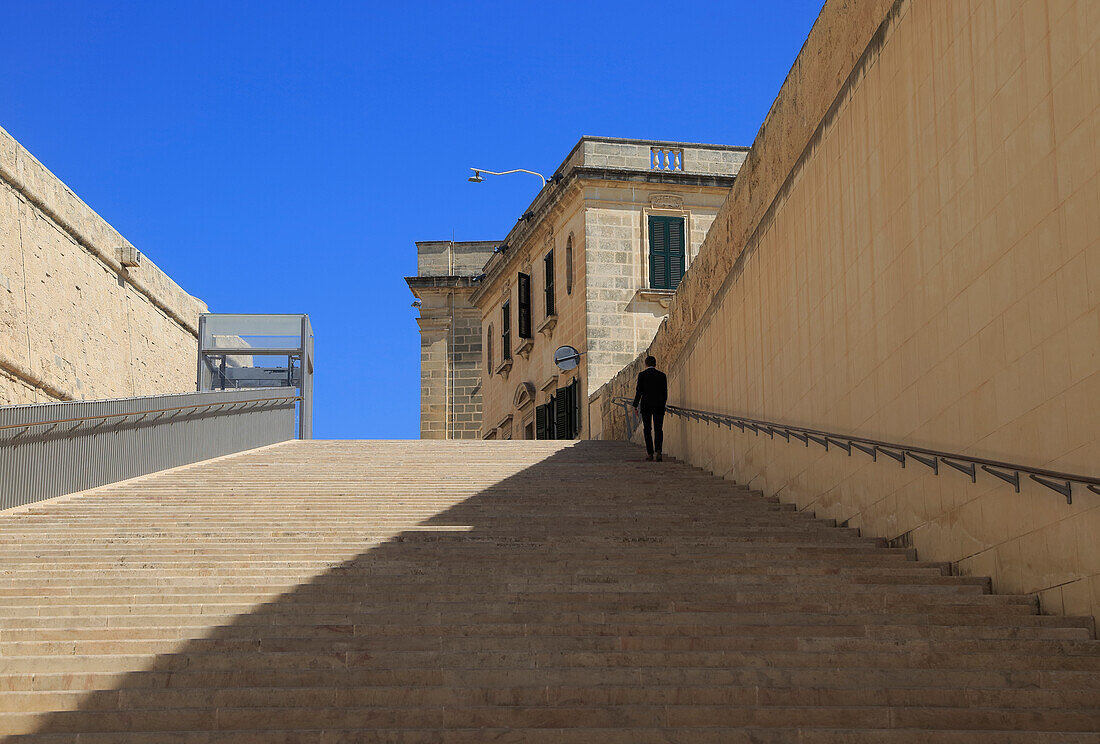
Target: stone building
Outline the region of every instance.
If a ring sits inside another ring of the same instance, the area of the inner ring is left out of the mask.
[[[478,437],[481,424],[481,338],[480,313],[469,301],[485,263],[499,244],[494,241],[480,242],[425,241],[417,243],[417,276],[405,278],[420,307],[419,325],[421,336],[421,439],[470,439]]]
[[[137,250],[4,130],[0,128],[0,405],[135,396],[195,390],[198,319],[207,305],[186,292]]]
[[[425,253],[442,251],[449,243],[418,243],[419,276],[407,280],[421,302],[422,364],[422,437],[467,437],[480,413],[480,437],[517,439],[595,437],[600,431],[589,426],[588,394],[607,381],[649,343],[666,314],[670,297],[695,255],[730,188],[747,147],[582,137],[502,242],[452,244],[470,260],[463,275],[442,274],[446,259]],[[460,318],[463,332],[475,328],[467,319],[476,318],[480,343],[457,341],[456,352],[446,352],[453,317]],[[582,352],[578,368],[561,374],[552,360],[554,348],[568,344]],[[473,264],[478,254],[487,260],[475,270]],[[477,382],[471,361],[477,353]]]

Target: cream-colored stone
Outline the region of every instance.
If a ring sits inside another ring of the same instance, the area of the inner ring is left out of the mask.
[[[194,390],[198,315],[206,310],[205,303],[187,294],[143,255],[139,267],[124,267],[118,262],[119,248],[130,244],[2,129],[0,128],[0,371],[9,382],[0,384],[0,404],[120,397]]]
[[[480,312],[469,302],[476,283],[474,279],[498,244],[491,241],[467,242],[432,241],[417,243],[418,275],[405,279],[420,304],[418,321],[421,335],[421,439],[479,439],[482,431],[481,394],[483,351]]]
[[[851,4],[830,0],[822,10],[690,272],[671,302],[669,318],[644,352],[669,360],[672,403],[1097,476],[1100,418],[1100,104],[1095,2],[1035,0],[1022,9],[989,0],[969,6],[944,0]],[[892,538],[907,533],[923,557],[991,565],[995,585],[1043,594],[1045,606],[1100,616],[1091,587],[1098,573],[1091,551],[1081,551],[1075,525],[1089,524],[1100,497],[1077,485],[1073,503],[1025,478],[1020,493],[980,472],[978,485],[942,464],[939,478],[913,460],[904,471],[885,459],[871,468],[855,458],[732,434],[732,448],[711,443],[713,424],[675,421],[669,426],[666,449],[698,465],[764,487],[795,503],[856,520],[870,533]],[[628,436],[614,398],[627,394],[639,364],[635,358],[601,390],[604,436]],[[1057,586],[1073,581],[1068,595]]]

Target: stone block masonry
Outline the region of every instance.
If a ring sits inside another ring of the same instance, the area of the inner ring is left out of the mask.
[[[478,437],[481,424],[482,335],[479,312],[469,303],[475,277],[499,243],[494,241],[419,241],[417,245],[417,276],[405,278],[419,302],[420,315],[417,320],[421,335],[421,396],[420,427],[422,439],[473,439]]]
[[[482,352],[480,314],[463,299],[458,301],[452,317],[447,317],[437,328],[429,329],[426,325],[422,336],[422,355],[421,359],[422,381],[421,435],[425,439],[478,439],[481,423],[481,401],[480,388]]]
[[[0,405],[183,392],[195,389],[198,314],[207,310],[205,304],[185,292],[143,255],[139,267],[123,267],[119,249],[131,245],[6,132],[0,128]]]

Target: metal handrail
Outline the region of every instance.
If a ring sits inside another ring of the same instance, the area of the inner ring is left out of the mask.
[[[867,454],[875,463],[880,452],[905,467],[906,458],[910,458],[932,470],[935,475],[939,475],[939,464],[942,463],[970,477],[972,483],[976,483],[977,468],[1013,486],[1020,493],[1020,474],[1026,474],[1033,481],[1064,496],[1068,503],[1072,504],[1072,484],[1081,484],[1093,493],[1100,494],[1100,478],[1085,476],[989,459],[837,433],[732,415],[668,405],[665,410],[675,416],[728,426],[731,430],[736,425],[743,434],[749,428],[757,436],[763,433],[774,439],[777,434],[789,443],[792,436],[809,448],[810,441],[828,450],[830,444],[845,451],[851,457],[853,448]],[[632,400],[619,396],[613,400],[622,405],[628,421]]]
[[[244,403],[265,402],[295,402],[301,399],[300,396],[280,396],[282,397],[226,401],[201,404],[193,404],[150,410],[108,414],[60,419],[37,422],[30,422],[0,426],[0,430],[67,423],[84,421],[144,415],[189,409],[194,410],[219,406],[236,405]]]

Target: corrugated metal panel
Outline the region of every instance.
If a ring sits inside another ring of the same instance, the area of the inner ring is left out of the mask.
[[[94,401],[85,401],[0,407],[0,510],[174,467],[294,438],[296,389],[290,387],[189,393]]]

